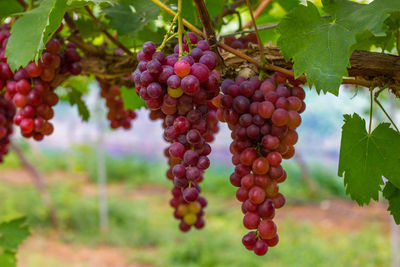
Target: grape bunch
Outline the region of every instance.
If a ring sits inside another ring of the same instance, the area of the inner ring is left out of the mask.
[[[257,44],[257,35],[254,33],[250,33],[246,36],[242,36],[238,38],[237,38],[233,35],[228,36],[224,37],[223,42],[231,47],[235,49],[244,49],[248,48],[249,44],[250,43]]]
[[[16,112],[14,105],[9,101],[5,99],[3,94],[0,94],[0,163],[4,162],[3,161],[3,156],[5,156],[8,152],[8,145],[10,141],[9,137],[12,133],[13,129],[12,130],[13,118]]]
[[[117,85],[112,85],[105,81],[97,77],[101,90],[100,95],[105,99],[108,110],[107,118],[110,122],[110,127],[113,129],[117,129],[121,127],[125,129],[131,129],[131,121],[135,119],[137,115],[133,110],[128,110],[124,108],[123,100],[121,94],[121,88]]]
[[[19,109],[14,118],[14,123],[20,127],[21,133],[24,137],[28,138],[32,137],[38,141],[42,140],[46,135],[50,135],[54,129],[53,125],[49,121],[54,115],[53,107],[58,103],[58,97],[54,92],[55,88],[62,81],[62,77],[70,74],[75,75],[80,74],[82,69],[80,63],[81,58],[74,44],[70,43],[66,45],[62,54],[61,51],[62,47],[56,38],[50,39],[38,63],[30,62],[25,68],[21,68],[14,73],[11,70],[5,57],[5,51],[8,39],[10,34],[8,26],[3,25],[0,32],[0,86],[6,88],[5,98],[10,101]]]
[[[222,81],[221,88],[223,93],[213,100],[214,104],[220,108],[217,113],[219,120],[228,123],[233,141],[230,146],[230,150],[233,155],[232,162],[235,166],[234,171],[230,177],[231,184],[237,187],[236,197],[242,204],[242,211],[244,215],[243,223],[245,227],[251,231],[243,237],[242,242],[245,247],[258,255],[264,255],[270,247],[275,246],[278,242],[277,227],[272,220],[275,215],[275,209],[281,208],[285,203],[285,198],[279,191],[279,183],[286,181],[286,174],[281,165],[282,159],[292,158],[295,152],[294,146],[299,138],[296,129],[301,123],[300,115],[305,109],[305,93],[296,80],[290,79],[294,87],[286,83],[288,77],[275,72],[274,79],[267,79],[260,81],[258,77],[253,77],[248,80],[240,76],[234,81],[229,79]]]
[[[175,47],[174,54],[166,56],[161,52],[156,50],[156,44],[147,41],[137,55],[139,62],[138,66],[133,75],[138,95],[145,100],[147,106],[152,111],[150,115],[152,119],[163,118],[164,139],[171,144],[165,152],[170,167],[167,173],[167,178],[174,182],[174,187],[172,191],[173,197],[170,203],[175,210],[174,214],[177,219],[181,220],[180,229],[185,232],[193,226],[198,229],[204,227],[203,213],[202,209],[207,205],[205,199],[199,196],[201,191],[199,184],[203,179],[203,174],[210,164],[208,157],[211,151],[209,143],[213,141],[214,135],[218,130],[215,107],[209,102],[219,93],[219,76],[214,70],[218,59],[216,54],[211,51],[208,43],[203,40],[199,40],[195,34],[190,32],[186,35],[190,39],[189,43],[184,36],[183,48],[184,56],[179,58],[179,45]]]

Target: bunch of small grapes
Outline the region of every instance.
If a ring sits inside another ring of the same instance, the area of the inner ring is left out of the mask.
[[[8,27],[3,27],[0,32],[0,53],[1,57],[0,72],[1,85],[6,87],[5,98],[13,103],[19,109],[14,119],[14,123],[20,127],[22,136],[29,138],[32,137],[38,141],[42,140],[45,135],[50,135],[54,130],[53,125],[48,121],[55,115],[52,107],[58,103],[58,97],[54,92],[55,87],[58,85],[63,75],[79,75],[82,69],[80,63],[81,58],[76,49],[75,45],[71,43],[67,44],[62,54],[62,45],[54,38],[50,39],[38,63],[30,62],[25,68],[21,68],[14,73],[11,70],[4,55],[9,35],[10,35]]]
[[[175,217],[181,220],[180,229],[186,232],[193,225],[198,228],[203,227],[202,211],[195,221],[186,219],[177,213],[178,206],[199,202],[201,189],[199,185],[203,178],[203,172],[211,165],[208,156],[212,150],[208,142],[213,141],[214,135],[218,130],[215,108],[210,102],[219,92],[219,76],[214,70],[218,59],[216,54],[211,51],[208,43],[203,40],[199,40],[194,33],[188,33],[189,43],[184,37],[183,51],[185,55],[179,58],[179,45],[175,47],[174,54],[166,56],[161,52],[156,50],[156,45],[151,42],[144,43],[142,50],[137,53],[139,64],[133,75],[138,95],[145,101],[151,112],[151,119],[163,118],[164,139],[171,144],[165,153],[169,160],[170,168],[167,173],[167,177],[174,182],[173,196],[178,195],[176,191],[180,190],[180,200],[174,200],[170,203],[175,209]]]
[[[0,163],[3,162],[3,158],[8,152],[8,145],[10,141],[9,137],[12,133],[13,118],[16,112],[14,105],[9,101],[5,99],[3,94],[0,94]]]
[[[133,110],[128,110],[124,108],[123,100],[121,94],[121,88],[117,85],[112,85],[105,81],[97,78],[101,89],[100,95],[106,100],[106,105],[108,109],[107,119],[110,121],[110,126],[113,130],[121,127],[125,129],[131,129],[131,121],[135,119],[137,115]]]
[[[221,88],[223,93],[213,100],[214,104],[220,107],[217,113],[218,118],[222,121],[228,123],[233,141],[229,149],[233,155],[232,159],[235,169],[230,178],[231,183],[238,188],[236,195],[237,199],[242,203],[242,211],[244,215],[243,223],[246,228],[252,231],[244,236],[242,242],[247,249],[252,250],[258,255],[264,255],[270,247],[275,246],[278,242],[277,228],[273,221],[275,210],[281,208],[285,203],[285,198],[279,191],[278,184],[286,180],[286,173],[281,166],[282,159],[290,159],[295,153],[294,146],[298,139],[296,129],[301,123],[300,113],[304,112],[305,106],[304,100],[305,94],[303,89],[299,87],[297,81],[291,80],[293,87],[287,83],[287,76],[275,72],[272,79],[266,79],[261,82],[257,76],[248,80],[239,76],[235,81],[227,79],[222,82]]]
[[[235,49],[244,49],[248,48],[249,44],[250,43],[257,44],[257,37],[255,33],[250,33],[246,36],[242,36],[238,38],[237,38],[233,35],[224,37],[223,41],[224,41],[225,44]]]

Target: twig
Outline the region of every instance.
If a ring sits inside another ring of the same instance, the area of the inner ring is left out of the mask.
[[[254,26],[257,39],[258,46],[260,51],[260,61],[263,66],[266,62],[264,51],[264,49],[257,27],[254,14],[253,13],[250,2],[250,0],[246,0],[249,11],[251,18],[252,25]],[[262,70],[260,73],[260,74],[261,79],[264,74],[265,74]],[[267,0],[267,4],[269,1],[270,0]]]
[[[42,200],[46,206],[48,210],[51,220],[52,225],[56,230],[58,227],[58,218],[57,213],[54,207],[52,202],[51,197],[45,186],[44,179],[37,169],[29,162],[19,147],[13,143],[10,143],[10,147],[14,150],[21,163],[31,174],[31,176],[36,187],[40,193]]]
[[[255,24],[254,22],[264,10],[267,7],[271,0],[264,0],[258,7],[254,13],[254,18],[252,14],[251,13],[252,19],[241,28],[244,29],[245,29],[250,27]],[[249,9],[250,10],[251,10],[250,6]]]
[[[378,99],[379,94],[384,90],[382,89],[380,89],[380,90],[376,92],[374,96],[374,100],[378,105],[384,113],[391,123],[398,133],[400,134],[400,130],[399,129],[396,125],[395,123],[390,116],[386,111]]]
[[[161,50],[163,49],[165,45],[168,41],[169,40],[170,40],[173,35],[170,38],[169,36],[172,30],[174,25],[175,25],[176,21],[177,20],[180,13],[181,12],[178,12],[173,19],[169,28],[166,34],[165,35],[161,45],[160,45],[158,49]]]
[[[216,44],[216,37],[213,25],[208,11],[205,4],[204,0],[194,0],[194,1],[199,13],[199,17],[201,22],[202,23],[206,38],[207,41],[213,49],[212,50],[217,53]]]
[[[28,8],[28,4],[23,0],[17,0],[18,3],[22,6],[24,10],[27,10]]]
[[[118,40],[111,35],[102,24],[94,15],[90,8],[87,6],[85,6],[85,9],[91,18],[95,23],[98,28],[106,35],[108,39],[112,42],[118,47],[129,55],[131,56],[135,55],[126,47]]]
[[[104,56],[105,52],[105,51],[102,47],[96,46],[91,43],[88,43],[84,41],[81,37],[78,29],[74,21],[71,16],[67,12],[64,16],[64,19],[69,28],[71,32],[71,36],[68,36],[68,40],[72,42],[87,55],[89,55]]]
[[[224,9],[223,14],[222,12],[221,18],[226,16],[229,15],[236,13],[237,13],[236,8],[245,3],[246,0],[239,0],[237,1],[231,5],[226,9]],[[216,20],[218,19],[218,15],[217,17],[213,19]]]
[[[182,57],[183,53],[183,30],[182,13],[182,0],[178,0],[178,36],[179,54],[179,59]]]

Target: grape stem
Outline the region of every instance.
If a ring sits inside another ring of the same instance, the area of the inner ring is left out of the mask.
[[[267,70],[279,72],[294,78],[294,73],[290,70],[280,67],[269,64],[266,64],[263,66],[258,62],[252,58],[241,52],[221,42],[215,42],[219,47],[237,56],[251,63],[260,68],[262,67]],[[371,87],[371,82],[365,80],[357,79],[343,79],[341,84],[347,84],[360,85],[366,87]],[[183,23],[186,27],[200,36],[206,38],[205,34],[190,23],[187,20],[183,19]],[[176,16],[176,13],[159,0],[150,0],[157,5],[166,12],[172,16]],[[297,78],[297,79],[306,84],[306,77],[304,74]]]
[[[84,7],[87,12],[92,20],[94,21],[96,26],[106,35],[109,40],[126,53],[131,56],[135,55],[134,54],[118,40],[111,35],[102,24],[95,16],[91,10],[88,6],[86,6]]]
[[[391,123],[398,133],[400,134],[400,130],[399,129],[396,125],[392,118],[390,116],[386,111],[378,99],[378,98],[380,94],[385,88],[382,88],[376,92],[374,96],[374,100],[380,108],[384,113]]]
[[[251,18],[252,23],[255,29],[256,37],[257,37],[257,41],[260,52],[260,60],[263,67],[266,63],[266,61],[264,52],[264,48],[258,31],[254,14],[253,13],[250,2],[250,0],[246,0],[246,1],[249,11]],[[264,77],[265,73],[263,69],[261,69],[260,74],[260,78],[262,79]],[[269,0],[265,1],[262,3],[266,2],[268,5],[269,1]]]
[[[27,10],[28,8],[28,6],[24,0],[17,0],[18,3],[22,6],[24,10]]]
[[[178,34],[176,33],[171,36],[170,35],[171,31],[172,31],[174,25],[175,25],[177,18],[178,20],[178,16],[180,13],[179,11],[174,17],[168,30],[164,37],[162,44],[159,46],[158,50],[161,51],[169,40]]]
[[[254,13],[254,17],[252,14],[252,10],[251,12],[251,16],[252,16],[251,20],[246,23],[242,28],[243,29],[245,29],[251,27],[251,25],[255,25],[253,26],[256,27],[255,24],[255,19],[257,19],[262,12],[268,5],[271,1],[272,0],[264,0],[258,7]],[[249,7],[249,2],[250,1],[246,0],[248,4]],[[250,10],[251,10],[250,6],[249,9]]]
[[[178,14],[177,12],[178,18],[178,34],[179,52],[179,60],[182,56],[183,52],[183,31],[182,14],[182,0],[178,0]]]

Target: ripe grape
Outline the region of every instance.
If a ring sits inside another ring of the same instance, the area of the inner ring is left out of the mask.
[[[245,235],[242,240],[243,245],[249,250],[253,250],[256,255],[263,255],[268,252],[268,247],[273,247],[279,242],[276,226],[272,220],[275,215],[275,210],[285,206],[285,197],[280,193],[278,184],[286,180],[286,173],[281,166],[282,160],[293,157],[295,151],[294,146],[299,138],[295,130],[301,123],[300,113],[305,109],[304,99],[304,90],[298,86],[298,82],[280,74],[273,74],[274,79],[265,79],[261,81],[256,76],[248,79],[238,76],[235,81],[228,79],[224,80],[221,85],[222,93],[214,98],[213,103],[218,106],[217,116],[220,121],[228,123],[233,141],[230,147],[232,155],[232,162],[236,167],[230,178],[231,185],[237,186],[236,197],[242,204],[241,208],[244,215],[243,223],[246,228],[255,230]],[[238,40],[228,40],[233,45],[237,45]],[[285,82],[293,82],[294,87]]]
[[[206,200],[200,196],[201,190],[199,184],[203,179],[203,173],[210,165],[209,155],[211,151],[209,142],[213,141],[214,135],[218,130],[216,108],[210,101],[219,93],[219,77],[214,70],[218,57],[211,51],[207,42],[199,39],[194,33],[187,33],[193,49],[189,52],[189,46],[184,42],[182,52],[186,52],[183,57],[178,58],[179,46],[175,46],[174,54],[166,56],[162,51],[157,51],[154,43],[147,41],[137,55],[139,63],[133,75],[137,94],[146,101],[146,105],[152,110],[150,115],[151,119],[163,119],[164,139],[171,144],[165,151],[170,167],[167,172],[167,178],[174,182],[174,187],[172,191],[173,197],[170,203],[175,210],[173,215],[181,221],[179,227],[184,232],[189,231],[193,225],[197,230],[204,227],[203,211],[207,204]],[[186,212],[182,213],[183,208]]]

